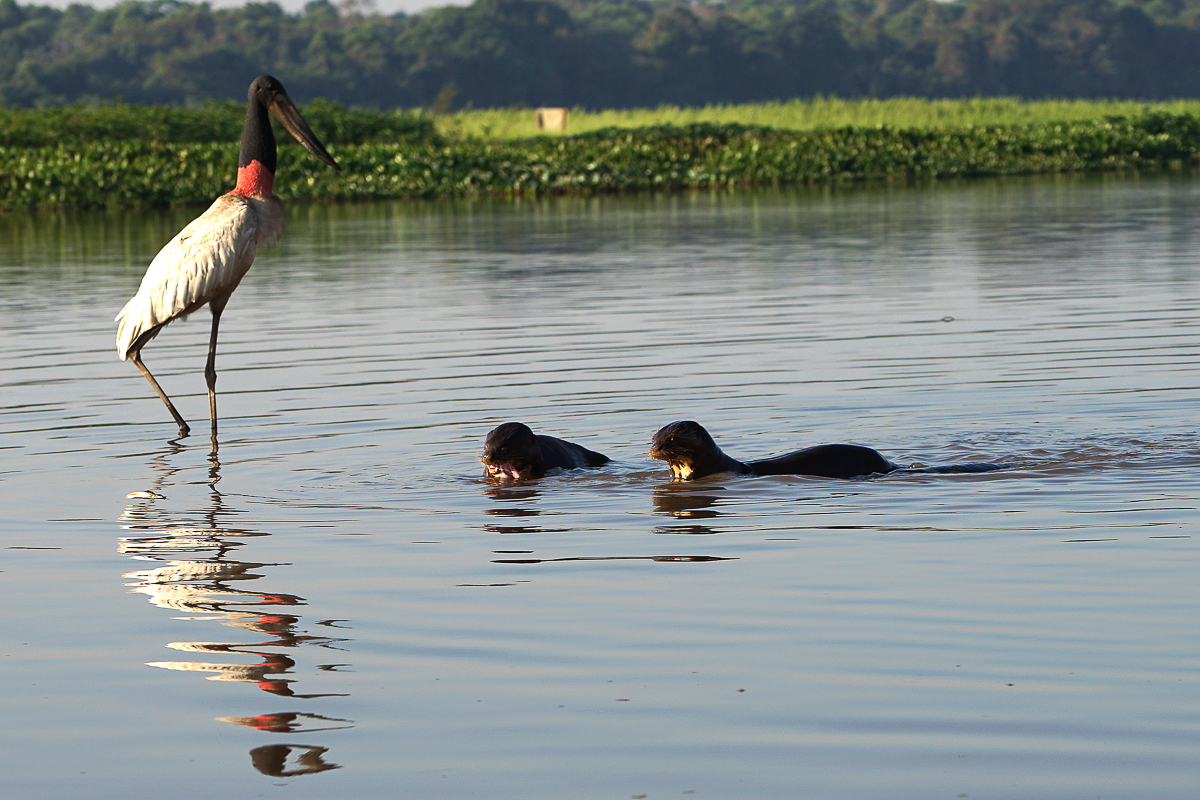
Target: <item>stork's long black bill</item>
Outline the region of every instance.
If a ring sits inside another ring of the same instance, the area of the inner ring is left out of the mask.
[[[286,94],[278,93],[268,108],[272,113],[294,137],[298,141],[312,154],[328,165],[340,171],[340,167],[317,138]]]

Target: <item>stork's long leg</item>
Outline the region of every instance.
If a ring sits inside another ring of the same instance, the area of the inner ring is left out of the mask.
[[[210,301],[210,307],[213,318],[205,374],[209,398],[211,429],[211,436],[215,446],[217,432],[217,414],[215,389],[217,376],[215,366],[216,345],[220,318],[228,298],[226,297]]]
[[[169,398],[143,363],[140,357],[140,350],[132,350],[128,356],[150,383],[177,423],[180,431],[180,437],[186,437],[191,429],[174,406]]]

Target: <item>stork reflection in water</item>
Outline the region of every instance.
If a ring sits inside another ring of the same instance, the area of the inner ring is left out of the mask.
[[[277,162],[276,145],[268,115],[269,110],[306,149],[330,167],[341,169],[310,129],[277,79],[263,74],[249,86],[247,115],[241,138],[236,185],[167,244],[151,262],[137,292],[117,316],[117,350],[121,360],[131,360],[146,377],[177,423],[181,437],[189,435],[189,426],[141,360],[141,349],[173,320],[185,317],[208,304],[213,318],[205,373],[214,445],[217,431],[215,351],[220,318],[229,298],[253,263],[257,247],[274,243],[284,230],[285,206],[272,192]]]

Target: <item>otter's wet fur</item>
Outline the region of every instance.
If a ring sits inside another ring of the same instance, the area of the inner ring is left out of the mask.
[[[607,456],[567,441],[550,436],[534,434],[527,425],[517,422],[509,422],[496,427],[487,436],[481,460],[485,466],[485,477],[519,480],[544,477],[548,470],[558,468],[567,469],[592,468],[604,465],[610,461]]]
[[[1003,469],[1003,464],[976,463],[909,469],[893,463],[872,448],[857,445],[841,444],[818,445],[771,458],[745,462],[734,459],[722,451],[705,428],[694,421],[686,420],[674,422],[660,429],[653,437],[650,457],[667,462],[676,480],[689,481],[720,473],[763,476],[772,475],[800,475],[846,479],[899,471],[929,473],[974,473]]]

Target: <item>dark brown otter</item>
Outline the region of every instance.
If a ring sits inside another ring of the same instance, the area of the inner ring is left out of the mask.
[[[723,452],[704,428],[694,421],[678,421],[665,426],[654,435],[649,456],[667,462],[676,480],[688,481],[723,472],[746,475],[800,475],[835,478],[852,478],[875,474],[884,474],[900,470],[929,473],[984,472],[1003,468],[998,464],[978,463],[911,469],[906,469],[889,461],[872,448],[856,445],[838,444],[818,445],[775,457],[747,462],[737,461]]]
[[[543,477],[548,470],[556,468],[569,469],[599,467],[611,460],[602,454],[587,449],[579,445],[550,436],[534,434],[529,427],[521,423],[509,422],[498,426],[488,434],[481,459],[485,467],[485,477],[508,479],[526,479]]]

